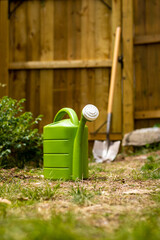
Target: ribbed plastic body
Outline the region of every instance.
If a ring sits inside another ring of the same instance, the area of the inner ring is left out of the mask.
[[[67,180],[72,179],[73,153],[74,143],[76,134],[77,132],[78,126],[73,124],[70,119],[66,119],[48,125],[44,127],[44,131],[43,135],[44,141],[43,141],[44,163],[44,177],[48,179],[63,179]],[[82,144],[81,147],[82,155],[81,153],[82,174],[82,178],[88,178],[88,128],[86,125],[84,129]]]

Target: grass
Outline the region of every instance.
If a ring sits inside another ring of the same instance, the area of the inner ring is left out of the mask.
[[[152,209],[152,212],[148,212],[144,214],[145,219],[140,221],[138,219],[133,221],[131,217],[126,215],[120,218],[121,225],[113,232],[107,232],[102,228],[95,227],[84,221],[75,218],[75,215],[71,213],[63,214],[65,215],[53,213],[50,219],[46,219],[36,217],[28,218],[23,218],[12,216],[8,218],[6,216],[2,219],[0,219],[0,231],[1,239],[14,239],[18,240],[25,239],[45,239],[43,240],[51,239],[55,239],[59,240],[63,239],[70,240],[74,239],[78,240],[83,239],[93,239],[124,240],[122,239],[129,240],[152,240],[150,239],[159,240],[160,238],[160,215],[159,209]]]
[[[134,170],[133,169],[133,174],[135,179],[143,180],[152,179],[160,179],[160,156],[158,155],[149,155],[146,160],[146,161],[142,167],[141,167],[140,171]]]
[[[3,222],[1,221],[0,233],[2,237],[1,239],[35,239],[53,239],[57,240],[64,239],[68,240],[77,239],[88,239],[88,236],[91,240],[93,236],[93,239],[97,239],[92,234],[96,232],[93,229],[93,233],[89,234],[87,227],[79,221],[76,220],[73,215],[69,214],[62,216],[64,215],[55,215],[53,214],[51,218],[49,220],[39,219],[38,218],[24,219],[11,218],[9,221],[3,220]],[[96,231],[97,234],[100,231]]]
[[[91,198],[93,198],[93,195],[91,191],[90,193],[89,189],[88,191],[86,187],[82,186],[81,187],[78,183],[77,186],[73,186],[71,187],[71,191],[70,193],[73,198],[72,197],[73,202],[79,205],[88,205],[90,201]]]
[[[70,218],[63,219],[62,216],[58,216],[54,217],[54,215],[49,221],[41,219],[35,218],[29,219],[19,219],[13,218],[9,221],[4,220],[1,223],[0,234],[5,238],[0,238],[3,239],[53,239],[53,235],[55,239],[63,239],[64,235],[66,239],[75,239],[76,235],[72,229],[71,230],[72,226],[74,229],[74,226]],[[14,223],[17,227],[13,226],[13,221]]]
[[[46,184],[42,184],[42,186],[39,186],[39,184],[36,186],[35,187],[32,183],[27,185],[23,184],[21,181],[17,182],[16,182],[12,181],[14,182],[4,183],[0,188],[0,196],[1,198],[5,198],[11,201],[13,202],[11,203],[17,204],[24,201],[28,204],[32,204],[35,202],[39,201],[52,200],[55,196],[57,191],[60,186],[60,184],[59,183],[52,187],[47,183]]]
[[[151,155],[151,157],[150,155],[147,159],[147,162],[143,165],[141,169],[145,178],[158,179],[160,179],[160,156],[156,156],[156,157]]]
[[[98,164],[90,163],[89,170],[89,179],[75,182],[71,181],[55,181],[45,180],[42,176],[42,169],[30,169],[20,170],[15,168],[10,170],[0,169],[0,239],[14,240],[61,239],[108,240],[148,240],[152,239],[156,240],[160,239],[160,184],[159,180],[160,154],[158,152],[146,154],[146,158],[139,156],[127,156],[112,163]]]

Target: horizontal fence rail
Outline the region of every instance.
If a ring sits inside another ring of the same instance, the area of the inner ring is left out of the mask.
[[[9,64],[9,70],[19,70],[24,69],[22,70],[29,69],[62,69],[67,68],[65,69],[74,68],[98,68],[111,67],[112,65],[112,60],[108,59],[109,60],[73,60],[55,61],[37,61],[19,62],[13,62]]]

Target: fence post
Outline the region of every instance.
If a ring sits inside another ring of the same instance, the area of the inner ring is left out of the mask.
[[[122,27],[123,25],[122,34],[123,45],[124,65],[122,77],[123,81],[123,134],[124,134],[133,130],[134,128],[134,102],[133,97],[134,93],[133,86],[133,0],[123,0],[122,3]]]
[[[0,1],[0,98],[4,96],[4,95],[8,95],[8,0],[2,0],[4,1]]]

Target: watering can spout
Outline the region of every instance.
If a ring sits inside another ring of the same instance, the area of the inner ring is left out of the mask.
[[[96,120],[99,114],[98,108],[93,105],[89,104],[85,106],[82,111],[81,118],[79,124],[74,142],[73,155],[73,159],[72,176],[73,180],[80,179],[84,178],[83,177],[82,174],[83,171],[82,170],[82,145],[83,137],[86,121],[92,121]]]

